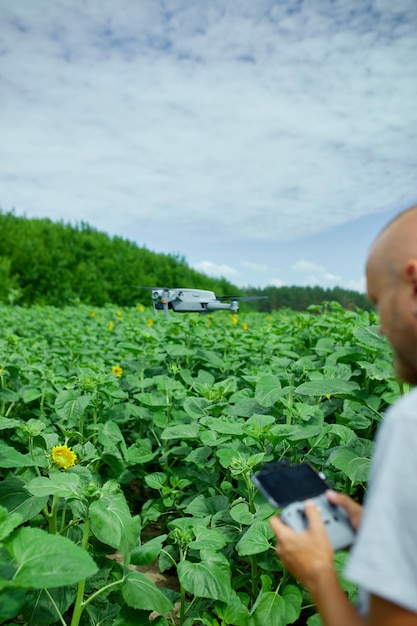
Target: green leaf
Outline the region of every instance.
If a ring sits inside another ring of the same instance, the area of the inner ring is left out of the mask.
[[[76,586],[66,586],[48,590],[48,593],[43,589],[28,592],[22,612],[22,616],[28,624],[33,624],[37,626],[44,626],[57,623],[57,611],[55,605],[62,615],[66,612],[74,601],[76,596]],[[50,596],[52,597],[54,604],[52,602]]]
[[[23,455],[14,448],[8,445],[3,441],[0,440],[0,467],[4,468],[8,468],[29,467],[35,465],[35,464],[30,455],[28,454]]]
[[[285,623],[290,624],[294,623],[299,617],[301,612],[303,597],[301,590],[296,585],[287,584],[284,588],[282,593],[282,597],[285,602],[285,617],[286,615]]]
[[[146,406],[155,407],[164,407],[169,406],[169,401],[165,393],[157,392],[139,392],[141,393],[134,394],[134,398]]]
[[[29,403],[41,397],[42,396],[42,392],[39,388],[31,386],[25,386],[20,389],[19,390],[19,394],[25,404]]]
[[[149,487],[153,489],[160,490],[167,481],[167,476],[162,472],[155,472],[144,477],[145,482]]]
[[[29,520],[43,509],[48,500],[48,496],[37,497],[32,495],[26,490],[24,481],[18,478],[9,478],[0,482],[0,505],[5,507],[11,513],[16,513],[20,515],[23,523]]]
[[[342,470],[353,483],[360,482],[365,482],[368,480],[371,462],[370,458],[361,456],[354,450],[347,448],[340,448],[332,451],[329,456],[328,462],[338,469]]]
[[[236,545],[236,549],[240,556],[246,556],[261,553],[271,549],[271,545],[268,541],[273,537],[273,533],[270,528],[269,523],[265,521],[260,521],[253,523],[243,535]]]
[[[76,474],[68,472],[58,472],[51,474],[50,478],[44,477],[37,477],[28,482],[25,487],[33,495],[39,497],[54,495],[68,499],[72,497],[79,498],[79,489],[80,477]]]
[[[71,389],[59,392],[55,400],[54,407],[59,417],[70,422],[74,422],[79,420],[83,416],[85,411],[91,400],[91,395],[82,395],[76,390]]]
[[[141,610],[130,607],[125,603],[115,619],[111,622],[111,626],[150,626],[149,615],[149,611]],[[152,621],[152,626],[168,626],[168,623],[165,618],[161,618],[165,621],[160,622],[158,617]],[[93,624],[101,624],[98,620],[94,618]],[[106,622],[104,626],[108,626]]]
[[[138,440],[132,445],[127,449],[127,461],[130,465],[143,464],[148,462],[154,458],[158,454],[158,450],[152,451],[152,447],[149,440],[145,439],[146,440]]]
[[[221,464],[226,470],[231,466],[233,461],[239,456],[237,451],[232,448],[222,448],[218,450],[217,449],[216,454]]]
[[[0,589],[0,623],[6,620],[17,616],[21,609],[25,605],[26,597],[26,590],[14,588],[6,588],[4,589]]]
[[[379,359],[372,363],[362,361],[358,361],[358,365],[362,368],[366,370],[368,377],[373,380],[377,380],[382,381],[389,380],[393,375],[393,366],[391,361]]]
[[[215,611],[224,624],[232,624],[235,626],[247,626],[249,617],[249,611],[241,599],[236,593],[233,592],[227,603],[216,602]]]
[[[353,329],[352,333],[355,338],[360,342],[368,347],[374,351],[379,352],[388,352],[389,350],[388,343],[385,337],[380,334],[378,326],[370,326],[368,327],[362,327]]]
[[[208,363],[212,367],[219,369],[224,369],[225,365],[224,360],[220,358],[216,352],[207,350],[197,350],[195,353],[195,357],[200,358]]]
[[[357,438],[356,433],[350,428],[346,426],[338,424],[330,424],[325,427],[327,432],[334,435],[338,438],[341,445],[345,445]]]
[[[255,399],[261,406],[269,408],[273,406],[276,402],[282,398],[281,382],[278,378],[272,375],[264,375],[257,383],[255,393]]]
[[[98,431],[98,440],[103,446],[108,448],[117,447],[117,444],[123,442],[124,444],[124,438],[122,433],[119,427],[116,422],[109,420],[103,424],[99,424]]]
[[[196,397],[192,397],[188,396],[184,401],[183,407],[187,414],[194,419],[198,419],[207,415],[209,408],[213,405],[206,398]]]
[[[321,434],[323,429],[321,424],[306,425],[302,424],[298,425],[279,424],[272,427],[270,431],[272,435],[292,441],[302,441]]]
[[[0,542],[9,535],[10,535],[13,530],[22,523],[22,516],[17,513],[11,513],[4,507],[0,505]]]
[[[17,570],[11,582],[11,586],[36,589],[60,587],[74,584],[96,573],[98,568],[89,553],[73,543],[70,539],[59,535],[51,535],[42,529],[25,527],[18,530],[11,540],[7,543],[7,547],[17,565]]]
[[[230,509],[230,514],[232,518],[239,523],[243,525],[249,525],[252,523],[254,515],[249,511],[249,507],[246,502],[242,502],[235,505]]]
[[[315,396],[324,396],[329,395],[334,396],[343,395],[341,396],[354,395],[355,392],[360,390],[360,386],[356,382],[330,378],[328,379],[322,378],[320,379],[306,382],[296,387],[295,392],[302,395]]]
[[[165,440],[176,439],[198,439],[199,435],[200,429],[199,425],[195,423],[191,424],[181,424],[176,426],[172,426],[165,428],[161,435],[161,439]]]
[[[136,609],[143,609],[151,611],[156,611],[162,614],[169,612],[173,607],[171,602],[156,586],[151,580],[138,571],[133,571],[129,570],[123,583],[122,590],[123,597],[128,605]]]
[[[116,493],[101,498],[92,502],[90,509],[91,529],[93,533],[100,541],[117,549],[121,552],[125,565],[129,563],[130,553],[136,544],[139,536],[141,527],[139,517],[132,517],[124,496],[122,493]]]
[[[13,429],[20,425],[22,423],[18,420],[4,417],[0,416],[0,430],[3,430],[13,428]]]
[[[152,563],[159,555],[162,549],[162,545],[168,535],[164,534],[153,538],[139,546],[134,549],[131,554],[131,559],[130,561],[132,565],[141,566],[146,566]]]
[[[268,591],[262,594],[260,598],[256,603],[250,617],[249,626],[264,626],[267,624],[272,624],[275,626],[286,626],[286,608],[284,599],[276,593]]]
[[[227,541],[224,535],[219,530],[206,528],[197,525],[193,530],[196,539],[189,544],[190,549],[215,551],[220,550],[226,545]]]
[[[244,435],[244,423],[236,422],[231,422],[223,420],[220,418],[213,418],[209,417],[201,421],[203,424],[209,428],[209,429],[222,434],[228,434],[236,436]]]
[[[349,479],[354,483],[358,483],[360,482],[364,483],[368,481],[371,465],[371,459],[364,457],[358,457],[354,459],[349,463],[348,472]]]
[[[226,413],[236,416],[243,418],[243,417],[250,418],[253,414],[261,412],[261,408],[258,402],[253,398],[243,398],[234,405],[229,406]]]
[[[216,600],[227,602],[232,594],[230,564],[224,555],[220,553],[201,551],[201,561],[197,563],[193,563],[185,560],[180,562],[177,569],[180,583],[189,594],[198,597],[210,598]]]
[[[19,402],[20,398],[18,394],[14,391],[10,389],[6,388],[2,388],[4,389],[0,389],[0,401],[3,402],[11,403],[15,403]]]

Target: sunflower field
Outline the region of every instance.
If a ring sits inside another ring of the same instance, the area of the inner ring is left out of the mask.
[[[378,334],[376,313],[359,310],[349,313],[333,302],[301,313],[283,309],[270,314],[217,312],[213,315],[171,314],[168,320],[142,305],[121,309],[111,306],[93,309],[83,305],[62,308],[1,306],[0,358],[0,623],[18,625],[153,626],[253,626],[321,623],[308,595],[282,567],[276,555],[268,519],[275,512],[256,489],[250,478],[264,463],[285,458],[294,463],[306,461],[324,472],[334,487],[361,499],[365,491],[375,430],[387,405],[405,391],[393,375],[390,348]],[[342,571],[346,553],[336,554],[336,566]],[[353,599],[356,589],[344,581],[345,590]]]

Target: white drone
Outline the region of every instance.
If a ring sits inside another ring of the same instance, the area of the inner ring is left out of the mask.
[[[167,288],[141,287],[152,291],[152,299],[154,311],[163,310],[166,320],[169,314],[170,309],[176,312],[196,312],[202,314],[206,314],[214,311],[223,310],[228,310],[236,314],[239,309],[239,301],[247,301],[266,298],[268,296],[216,296],[213,291],[199,289],[181,288]]]

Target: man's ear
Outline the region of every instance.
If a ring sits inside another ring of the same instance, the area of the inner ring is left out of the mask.
[[[415,293],[417,293],[417,258],[410,258],[406,263],[404,268],[404,272],[405,280],[413,286]]]

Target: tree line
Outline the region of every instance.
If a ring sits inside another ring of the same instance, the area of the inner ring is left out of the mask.
[[[364,294],[337,288],[329,290],[318,287],[276,287],[240,289],[224,278],[212,278],[189,267],[184,257],[177,255],[156,253],[118,236],[111,237],[83,222],[74,226],[61,221],[54,222],[47,218],[27,218],[0,210],[0,302],[16,303],[25,307],[33,304],[62,306],[79,302],[99,306],[112,303],[121,306],[132,306],[146,299],[138,286],[180,287],[210,289],[220,296],[233,294],[269,296],[268,298],[245,304],[249,308],[261,311],[269,311],[283,307],[302,311],[312,304],[318,305],[330,300],[339,302],[344,308],[356,308],[368,309],[372,307]]]

